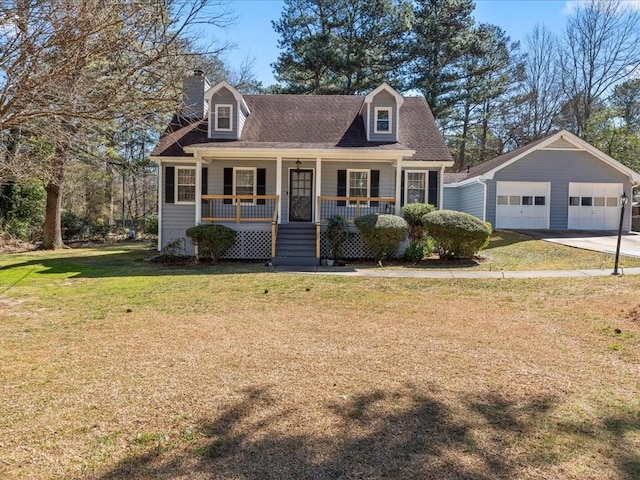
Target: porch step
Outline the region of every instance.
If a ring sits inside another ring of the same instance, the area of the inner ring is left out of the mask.
[[[276,256],[272,258],[272,264],[277,265],[318,265],[319,261],[315,256],[315,248],[316,242],[315,225],[307,223],[293,223],[279,225],[277,234],[276,245]]]

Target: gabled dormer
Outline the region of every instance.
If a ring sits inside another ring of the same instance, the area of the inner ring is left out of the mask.
[[[232,86],[225,81],[223,81],[215,85],[205,92],[205,100],[209,108],[209,138],[216,139],[240,139],[245,120],[250,113],[250,111],[242,95]]]
[[[385,82],[368,94],[364,100],[362,114],[368,141],[383,142],[397,142],[399,137],[399,112],[404,100],[402,96]]]

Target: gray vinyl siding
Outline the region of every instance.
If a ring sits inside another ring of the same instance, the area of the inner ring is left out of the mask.
[[[337,195],[338,175],[338,170],[362,169],[371,170],[379,170],[380,174],[379,185],[379,197],[395,197],[395,168],[388,163],[364,162],[346,162],[342,163],[334,162],[327,162],[322,164],[322,176],[321,195],[332,196]],[[367,214],[366,207],[361,209],[361,215]],[[346,206],[338,208],[350,209],[354,207]]]
[[[501,181],[534,182],[551,182],[550,213],[550,229],[566,229],[568,224],[568,194],[570,182],[596,183],[623,183],[626,192],[630,192],[630,184],[627,176],[588,153],[583,151],[549,151],[539,150],[532,153],[495,173],[494,180],[487,180],[487,220],[495,225],[496,213],[496,182]]]
[[[397,137],[398,114],[398,110],[395,97],[390,93],[382,89],[374,98],[369,107],[369,140],[372,141],[391,142],[396,141]],[[376,107],[391,108],[392,113],[391,117],[391,133],[375,133],[376,116],[375,111]]]
[[[459,207],[461,188],[457,187],[449,187],[445,186],[443,189],[443,209],[448,210],[456,210],[460,211],[460,207]]]
[[[232,92],[225,88],[222,88],[212,96],[210,109],[209,113],[210,117],[210,138],[217,139],[238,139],[238,127],[239,123],[238,112],[238,106],[235,98]],[[216,105],[231,105],[232,108],[231,131],[216,131],[215,128],[216,125],[215,118]]]
[[[208,167],[208,194],[224,194],[224,168],[262,168],[266,169],[266,195],[275,195],[276,191],[276,161],[267,161],[255,160],[251,161],[221,160],[216,160],[209,163],[203,163],[203,167]]]
[[[177,239],[181,239],[182,247],[186,249],[187,254],[193,254],[193,247],[190,242],[186,237],[185,233],[187,229],[195,225],[195,204],[187,204],[165,203],[165,192],[166,166],[179,167],[195,166],[195,164],[190,165],[170,163],[162,163],[163,170],[162,175],[163,183],[160,189],[160,193],[162,200],[162,215],[160,224],[162,245],[160,247],[161,249],[171,242]]]
[[[177,239],[181,239],[182,245],[186,250],[186,253],[190,255],[193,254],[193,246],[185,234],[187,229],[195,225],[195,205],[171,204],[164,203],[162,213],[162,242],[161,249],[171,242]]]
[[[459,199],[458,210],[472,215],[484,221],[484,204],[485,200],[484,195],[485,193],[483,184],[479,183],[474,183],[460,187],[460,195]]]
[[[333,196],[337,195],[337,175],[338,170],[362,169],[371,170],[380,170],[380,185],[379,197],[395,197],[395,167],[387,163],[365,162],[326,162],[322,164],[322,190],[321,195]]]

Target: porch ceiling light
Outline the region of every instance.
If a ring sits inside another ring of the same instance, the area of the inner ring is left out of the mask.
[[[300,170],[301,162],[298,158],[295,163],[296,165],[296,170],[298,171]]]

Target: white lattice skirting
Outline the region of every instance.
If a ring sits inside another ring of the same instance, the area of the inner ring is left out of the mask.
[[[373,256],[370,250],[363,241],[359,233],[360,232],[350,232],[348,241],[343,246],[343,250],[342,254],[344,259],[371,259]],[[331,253],[329,244],[325,230],[321,234],[321,257],[330,257]]]
[[[271,256],[271,231],[237,231],[236,241],[232,247],[226,253],[223,258],[228,259],[269,259]]]

